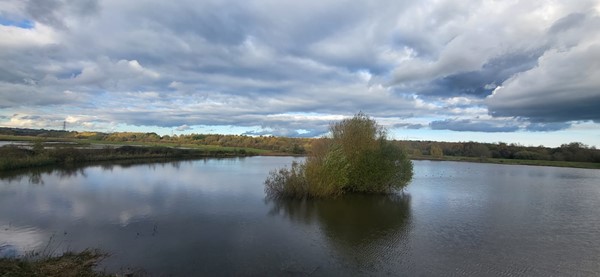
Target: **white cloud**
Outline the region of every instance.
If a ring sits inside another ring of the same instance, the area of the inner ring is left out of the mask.
[[[34,28],[30,29],[17,27],[18,26],[10,26],[0,25],[0,49],[3,49],[4,51],[11,50],[16,48],[20,49],[50,45],[57,42],[58,38],[54,30],[49,27],[42,24],[35,24]]]
[[[191,130],[192,128],[186,124],[179,126],[176,128],[174,129],[177,131],[184,131]]]
[[[159,78],[160,74],[156,72],[143,67],[140,64],[137,60],[119,60],[116,64],[116,69],[122,73],[126,74],[127,73],[135,73],[153,78]]]
[[[312,0],[295,3],[267,0],[245,2],[233,1],[150,0],[136,1],[93,0],[79,1],[11,1],[0,2],[0,15],[33,22],[33,29],[0,25],[0,107],[35,116],[58,115],[62,118],[81,115],[80,125],[102,128],[124,124],[132,126],[191,127],[206,125],[257,127],[288,135],[304,129],[310,134],[325,131],[328,117],[348,116],[362,110],[391,126],[419,127],[435,120],[466,120],[470,123],[484,120],[490,111],[506,124],[494,122],[494,126],[511,126],[529,118],[533,121],[554,120],[563,121],[597,119],[598,110],[584,109],[580,105],[598,105],[596,55],[598,5],[596,1],[449,1],[360,1]],[[49,124],[31,118],[10,119],[8,110],[2,110],[0,123],[35,127]]]

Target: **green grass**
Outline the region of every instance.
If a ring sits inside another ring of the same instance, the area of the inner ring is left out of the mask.
[[[76,142],[82,144],[86,144],[91,146],[96,145],[128,146],[142,146],[161,147],[182,148],[186,148],[198,150],[214,152],[215,151],[234,152],[238,152],[241,150],[254,155],[268,154],[270,151],[260,149],[240,147],[226,147],[214,145],[183,144],[179,143],[152,142],[132,141],[107,141],[101,140],[79,139],[72,139],[67,141]]]
[[[242,152],[248,155],[288,156],[292,154],[252,148],[238,147],[225,147],[214,145],[182,144],[178,143],[151,142],[131,141],[110,141],[85,139],[27,136],[0,135],[0,141],[39,142],[63,142],[66,144],[57,143],[53,143],[52,146],[61,148],[76,147],[87,147],[92,148],[99,145],[120,146],[131,146],[162,147],[192,149],[202,151],[210,155],[210,153],[229,153],[233,155]],[[458,161],[501,164],[527,165],[542,166],[567,167],[579,168],[600,169],[600,163],[558,161],[534,160],[505,159],[450,156],[436,157],[425,155],[413,156],[409,158],[417,160],[431,160]],[[12,162],[19,168],[27,167],[28,165],[37,166],[52,165],[54,161],[41,157],[25,160]],[[122,160],[124,157],[114,157],[106,156],[103,160]],[[3,164],[6,164],[6,158],[0,156],[0,170],[3,170]],[[74,145],[68,143],[76,143]]]
[[[77,143],[76,147],[101,145],[124,146],[143,146],[164,147],[183,148],[198,149],[196,150],[211,151],[238,152],[241,150],[254,155],[270,154],[272,151],[260,149],[243,147],[227,147],[215,145],[182,144],[178,143],[150,142],[134,141],[111,141],[87,139],[65,138],[39,137],[31,136],[0,135],[0,141],[9,141],[32,142],[40,141],[43,142],[54,142]],[[75,146],[73,145],[68,145],[54,144],[51,146]]]
[[[75,139],[61,138],[47,137],[25,136],[4,135],[0,135],[0,141],[10,141],[31,142],[39,141],[48,142],[77,142],[77,140]]]
[[[414,160],[424,160],[455,161],[466,162],[489,163],[499,164],[522,165],[541,166],[564,167],[580,168],[593,169],[600,169],[600,163],[577,162],[563,161],[534,160],[509,159],[491,158],[466,157],[454,156],[449,156],[437,157],[422,155],[424,156],[411,156],[410,158]]]
[[[492,163],[503,164],[527,165],[542,166],[566,167],[581,168],[596,169],[600,169],[600,163],[577,162],[563,161],[557,161],[535,160],[529,160],[507,159],[490,159]]]
[[[89,163],[109,161],[123,161],[130,160],[135,161],[154,160],[181,160],[214,157],[236,157],[256,155],[255,152],[247,151],[243,148],[203,147],[197,147],[188,149],[167,147],[163,146],[121,146],[117,147],[108,147],[96,148],[82,147],[84,148],[64,147],[42,148],[33,150],[11,146],[0,147],[0,171],[5,171],[26,168],[54,165],[69,166],[85,163]]]

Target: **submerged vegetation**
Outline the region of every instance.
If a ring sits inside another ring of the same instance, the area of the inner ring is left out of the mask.
[[[385,193],[405,187],[412,178],[412,164],[402,149],[386,139],[386,130],[365,114],[359,113],[352,118],[343,120],[330,126],[330,137],[313,141],[312,150],[304,163],[293,163],[290,168],[284,168],[271,172],[265,183],[265,190],[269,198],[311,198],[335,197],[345,193],[357,192],[362,193]]]

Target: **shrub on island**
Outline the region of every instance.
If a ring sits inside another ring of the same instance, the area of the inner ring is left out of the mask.
[[[405,187],[410,181],[413,175],[412,164],[405,152],[398,146],[389,142],[386,138],[386,129],[381,126],[374,120],[360,112],[353,117],[330,125],[330,136],[313,141],[312,150],[304,163],[293,162],[290,168],[282,168],[271,172],[265,183],[265,191],[268,198],[318,198],[335,197],[347,193],[388,193]]]

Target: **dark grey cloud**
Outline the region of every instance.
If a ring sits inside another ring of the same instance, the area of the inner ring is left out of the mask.
[[[467,119],[455,120],[457,119],[448,119],[440,121],[432,121],[429,126],[435,130],[467,131],[476,132],[513,132],[519,130],[520,128],[519,126],[511,123],[508,124],[500,122],[501,123],[494,123],[482,121],[475,121]]]
[[[545,132],[563,130],[568,128],[572,126],[572,124],[570,123],[565,123],[559,122],[561,123],[532,123],[528,125],[525,129],[529,131],[541,132]]]
[[[41,0],[36,1],[27,1],[26,8],[27,13],[35,20],[42,23],[54,26],[58,26],[63,27],[62,19],[58,13],[58,11],[63,5],[62,1],[56,0],[47,0],[49,1]]]
[[[24,0],[26,13],[34,20],[38,22],[62,29],[67,27],[64,20],[70,16],[85,17],[99,13],[100,7],[98,0]]]
[[[538,66],[514,75],[493,92],[486,100],[490,113],[495,116],[515,116],[528,119],[534,122],[564,122],[580,120],[589,120],[600,121],[600,56],[600,35],[594,31],[600,29],[600,19],[599,15],[591,16],[579,14],[571,14],[557,21],[550,29],[550,33],[558,33],[562,35],[556,38],[558,48],[547,50],[538,60]]]
[[[529,70],[537,65],[537,59],[543,54],[544,50],[530,50],[530,51],[505,54],[499,57],[493,57],[482,66],[480,70],[453,74],[436,79],[431,81],[426,85],[421,84],[415,89],[419,94],[450,97],[454,96],[469,95],[483,98],[491,94],[494,89],[508,79],[518,73]]]
[[[398,123],[393,125],[394,128],[398,128],[415,129],[421,129],[425,127],[427,127],[426,126],[422,124],[404,123]]]
[[[600,116],[598,109],[600,102],[600,96],[595,96],[583,100],[579,100],[555,97],[557,98],[544,99],[540,98],[539,101],[531,101],[527,102],[525,98],[523,103],[514,103],[508,101],[504,103],[498,103],[499,99],[494,99],[494,103],[490,101],[491,114],[495,116],[519,116],[530,120],[534,122],[554,122],[577,121],[593,120],[600,123]],[[566,91],[558,91],[543,91],[546,93],[562,93]],[[571,93],[580,93],[573,90]]]
[[[58,105],[81,104],[87,97],[83,94],[75,94],[68,91],[55,91],[45,88],[26,86],[28,85],[18,85],[2,82],[0,82],[0,97],[2,101],[0,101],[0,108],[22,107],[35,106],[44,107],[42,106]]]
[[[493,93],[486,101],[493,116],[517,116],[527,118],[536,122],[561,122],[577,120],[589,120],[600,121],[600,67],[600,43],[583,46],[579,46],[568,52],[562,52],[554,51],[546,53],[540,66],[514,77],[506,82]]]
[[[208,1],[200,3],[186,3],[182,3],[152,3],[158,6],[138,7],[132,7],[142,9],[140,13],[130,10],[134,15],[140,17],[145,20],[151,19],[150,23],[157,26],[183,36],[190,35],[196,35],[212,43],[228,45],[236,45],[242,43],[248,34],[252,34],[257,19],[254,14],[247,11],[247,5],[242,3],[234,5],[229,1]]]
[[[573,28],[576,28],[582,24],[585,20],[587,16],[585,13],[572,13],[558,20],[549,28],[548,32],[552,34],[555,34],[560,33]]]
[[[284,137],[307,138],[311,138],[320,137],[324,136],[327,132],[326,130],[315,130],[307,132],[296,130],[291,130],[287,129],[264,130],[258,131],[252,131],[244,132],[243,135],[256,136],[264,136],[268,135]]]

